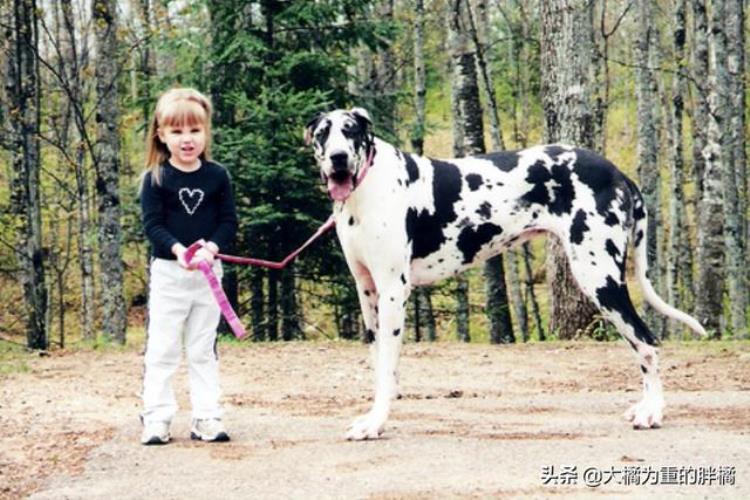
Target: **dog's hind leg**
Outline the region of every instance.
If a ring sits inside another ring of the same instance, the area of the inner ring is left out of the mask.
[[[403,273],[399,276],[374,276],[378,294],[378,326],[376,344],[377,345],[375,366],[376,384],[374,403],[370,411],[353,422],[347,434],[347,438],[353,440],[376,439],[383,431],[384,425],[388,417],[392,400],[397,391],[397,374],[404,327],[405,305],[409,295],[410,287]]]
[[[657,339],[638,315],[631,301],[625,280],[625,266],[627,242],[627,232],[610,229],[610,237],[601,244],[602,239],[592,239],[579,245],[572,243],[569,238],[564,238],[563,243],[571,270],[580,288],[616,328],[634,350],[642,373],[643,383],[643,399],[627,411],[625,415],[633,424],[634,428],[641,429],[661,427],[664,402],[661,382],[659,377]]]

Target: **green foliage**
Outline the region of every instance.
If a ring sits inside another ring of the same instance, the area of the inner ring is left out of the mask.
[[[215,109],[215,157],[229,168],[235,188],[240,224],[237,249],[240,253],[273,259],[281,258],[302,243],[330,213],[330,203],[318,187],[319,179],[310,150],[302,144],[304,125],[319,112],[351,104],[347,90],[347,66],[351,63],[349,48],[361,44],[375,49],[390,27],[367,19],[371,6],[369,1],[328,0],[320,2],[294,1],[250,1],[239,7],[236,2],[210,1],[211,33],[215,34],[210,49],[210,69],[205,80],[210,82]],[[299,272],[307,276],[330,276],[345,273],[346,269],[337,246],[330,238],[312,247],[297,265]],[[350,285],[334,294],[347,296],[352,307],[356,301]],[[250,270],[240,270],[240,281],[248,276]]]

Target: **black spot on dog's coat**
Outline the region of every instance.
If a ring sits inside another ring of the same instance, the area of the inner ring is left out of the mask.
[[[459,228],[472,227],[474,227],[474,224],[469,217],[465,217],[455,225]]]
[[[607,215],[604,222],[606,224],[610,226],[615,226],[619,224],[620,222],[619,218],[615,213],[610,211]]]
[[[627,288],[624,283],[619,283],[611,276],[607,276],[607,281],[605,286],[599,287],[596,291],[596,296],[601,307],[609,311],[613,311],[619,313],[624,321],[631,326],[634,330],[636,338],[652,346],[659,344],[656,338],[637,314],[631,301],[629,295]],[[633,343],[629,341],[634,349],[637,347]]]
[[[616,262],[621,253],[612,239],[607,239],[605,243],[605,248],[607,252]]]
[[[405,165],[408,177],[407,186],[412,183],[419,179],[419,170],[414,159],[412,155],[408,154],[404,154],[405,161]]]
[[[467,174],[466,179],[467,183],[471,191],[475,191],[479,189],[483,182],[483,178],[477,174]]]
[[[406,215],[406,230],[408,239],[412,244],[412,259],[423,258],[437,251],[446,240],[443,230],[447,225],[456,220],[455,204],[460,200],[461,176],[459,169],[453,164],[437,160],[432,160],[431,165],[433,169],[433,198],[435,202],[435,210],[432,215],[425,209],[418,210],[413,207],[409,208]]]
[[[552,189],[554,194],[554,198],[549,207],[550,212],[557,215],[571,213],[573,201],[575,197],[575,192],[571,178],[571,172],[568,165],[553,165],[551,170],[554,183]]]
[[[561,155],[567,152],[571,151],[558,145],[549,145],[544,148],[544,152],[554,160],[552,161],[557,161]]]
[[[572,224],[570,230],[570,239],[571,243],[578,244],[582,243],[584,238],[584,233],[590,229],[585,223],[587,217],[584,211],[579,209],[576,213]]]
[[[353,226],[354,224],[354,220],[353,216],[350,216],[350,218],[348,222],[349,226]]]
[[[374,342],[375,340],[375,334],[373,330],[369,329],[367,329],[365,333],[365,336],[364,341],[369,344]]]
[[[596,205],[597,212],[602,216],[607,217],[609,210],[617,196],[617,188],[624,188],[629,192],[628,186],[632,183],[609,161],[597,154],[587,150],[575,149],[576,161],[572,171],[578,176],[580,181],[592,190]]]
[[[396,328],[393,332],[394,337],[395,336],[397,336],[401,333],[401,329],[400,328]]]
[[[484,201],[476,211],[476,213],[480,215],[483,219],[487,220],[491,217],[491,213],[492,205],[488,202]]]
[[[467,227],[462,230],[458,237],[457,247],[462,252],[463,258],[462,263],[467,264],[472,262],[483,245],[490,242],[496,236],[502,233],[501,227],[491,223],[484,223],[475,228],[471,227]]]
[[[525,181],[534,186],[520,198],[528,204],[532,204],[547,205],[550,200],[549,193],[545,184],[551,179],[550,173],[542,161],[540,161],[529,167]]]
[[[638,230],[635,237],[634,246],[637,247],[639,246],[644,236],[644,234],[643,230]]]
[[[477,156],[477,158],[488,160],[496,167],[505,172],[510,172],[518,166],[519,156],[517,151],[503,151],[501,152],[496,152]],[[498,185],[502,185],[502,183],[497,183]]]

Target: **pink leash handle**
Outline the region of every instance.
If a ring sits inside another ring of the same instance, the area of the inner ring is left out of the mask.
[[[239,339],[245,337],[247,333],[245,329],[231,305],[221,285],[210,264],[205,261],[198,262],[198,267],[207,280],[214,296],[221,310],[224,317],[235,335]]]
[[[245,329],[231,305],[219,281],[210,264],[203,259],[197,265],[198,269],[202,272],[208,283],[212,293],[224,317],[235,335],[239,339],[245,337],[247,333]],[[185,254],[185,261],[190,263],[196,251],[204,245],[203,241],[199,241],[192,244],[187,250]]]

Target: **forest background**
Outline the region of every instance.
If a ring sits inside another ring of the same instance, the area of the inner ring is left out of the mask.
[[[194,86],[211,96],[214,106],[214,156],[231,171],[241,223],[235,253],[277,260],[298,246],[326,219],[332,206],[320,186],[312,155],[302,139],[304,125],[320,111],[361,105],[370,111],[377,134],[404,149],[434,157],[451,157],[560,141],[600,151],[641,186],[650,216],[649,239],[650,276],[661,296],[697,317],[715,338],[748,338],[748,185],[746,161],[745,4],[742,0],[288,0],[235,1],[215,0],[0,0],[0,345],[25,345],[34,349],[142,340],[147,299],[148,255],[137,198],[147,124],[159,93],[175,85]],[[412,293],[408,321],[411,340],[459,340],[500,343],[584,336],[604,340],[617,337],[572,286],[555,244],[541,239],[494,259],[464,276]],[[327,338],[358,339],[363,334],[355,290],[336,239],[328,236],[282,272],[230,266],[223,283],[255,341]],[[686,333],[646,310],[647,321],[661,339]]]

